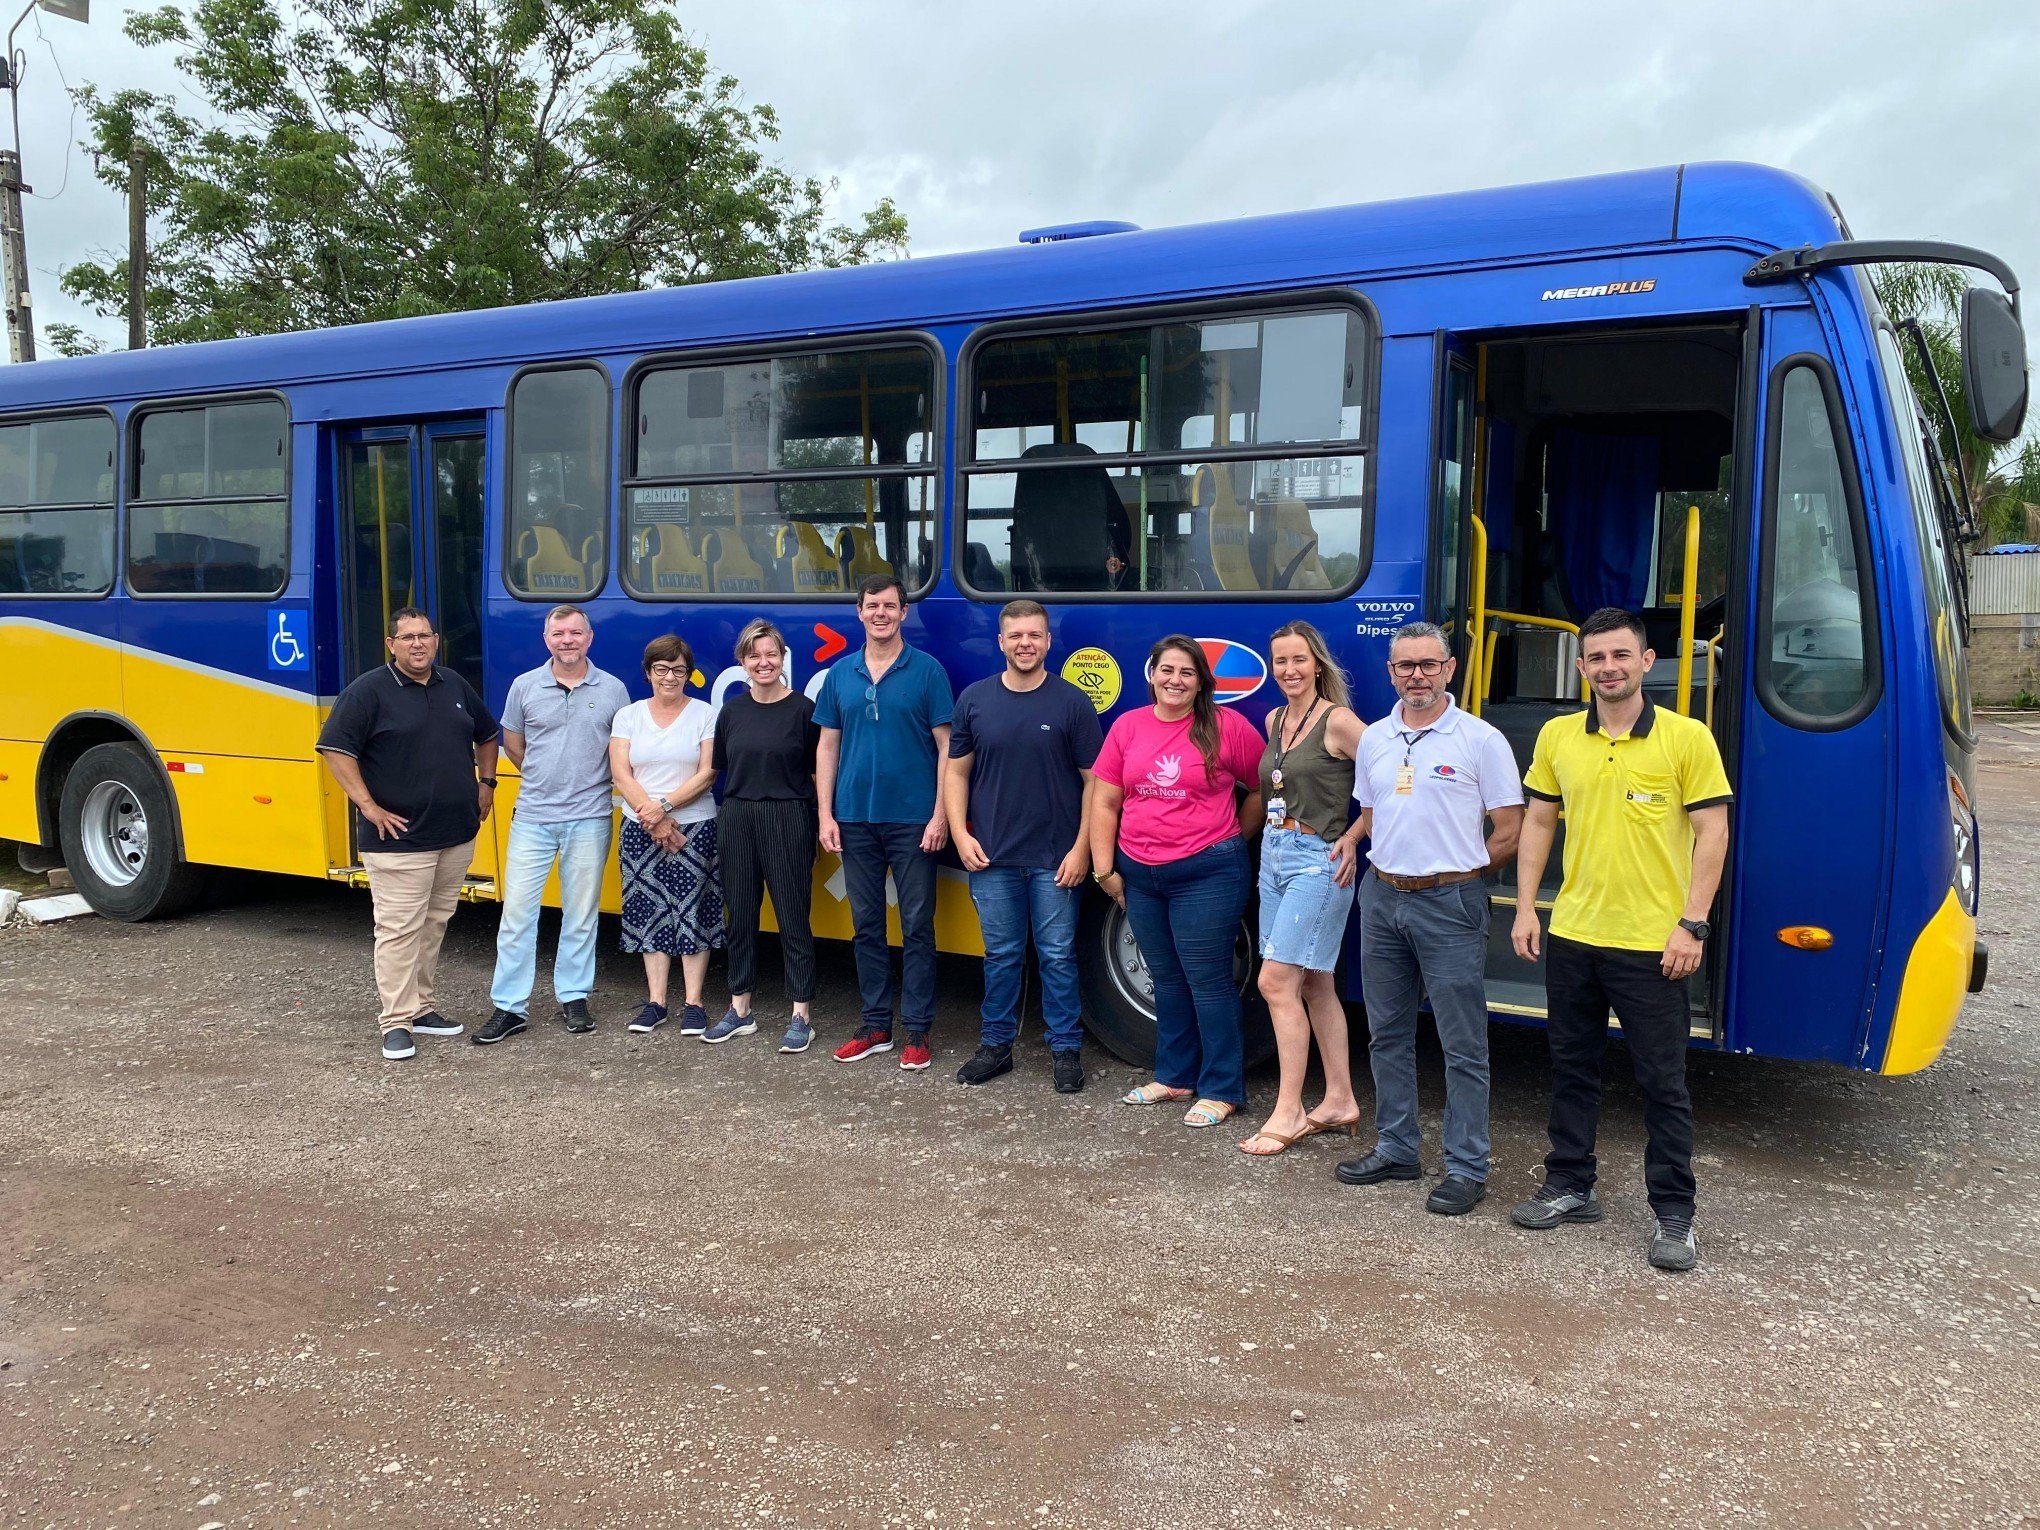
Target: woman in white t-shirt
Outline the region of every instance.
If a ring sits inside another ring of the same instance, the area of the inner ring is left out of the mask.
[[[671,634],[654,639],[644,650],[643,667],[652,687],[652,698],[625,706],[613,719],[609,749],[613,783],[624,804],[620,851],[622,890],[622,951],[643,954],[649,998],[628,1029],[648,1033],[666,1021],[671,958],[680,957],[684,989],[680,1034],[699,1035],[709,1023],[702,1002],[710,950],[724,945],[724,918],[717,848],[716,808],[710,790],[716,774],[711,755],[715,708],[684,693],[695,662],[687,642]]]

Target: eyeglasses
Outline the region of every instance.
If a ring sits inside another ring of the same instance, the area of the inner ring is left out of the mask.
[[[669,664],[659,663],[651,666],[648,672],[652,678],[657,679],[687,678],[689,672],[686,668]]]
[[[1392,661],[1389,666],[1393,674],[1401,678],[1409,678],[1420,673],[1428,678],[1440,674],[1447,661],[1433,658],[1414,661]]]
[[[877,703],[878,691],[875,683],[868,687],[865,694],[867,702],[867,716],[870,721],[880,721],[880,715]]]
[[[392,638],[393,642],[409,644],[421,644],[436,641],[437,634],[429,632],[420,634],[401,634]]]

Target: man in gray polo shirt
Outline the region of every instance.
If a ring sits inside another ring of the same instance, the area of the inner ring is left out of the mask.
[[[1376,1091],[1377,1146],[1365,1156],[1336,1165],[1337,1178],[1354,1186],[1418,1178],[1420,1139],[1415,1051],[1420,996],[1428,994],[1446,1065],[1446,1106],[1442,1130],[1447,1177],[1426,1198],[1429,1212],[1462,1215],[1484,1198],[1490,1150],[1488,1020],[1483,976],[1491,915],[1486,875],[1515,854],[1524,816],[1522,783],[1508,742],[1495,727],[1458,709],[1448,690],[1456,667],[1440,628],[1422,621],[1404,626],[1391,642],[1388,669],[1400,702],[1363,732],[1357,751],[1355,797],[1362,809],[1362,833],[1371,835],[1370,868],[1360,889],[1362,983],[1371,1035],[1370,1056]]]
[[[502,711],[503,750],[522,775],[505,853],[503,900],[491,996],[495,1011],[472,1040],[487,1046],[525,1029],[537,958],[537,923],[545,883],[557,864],[561,892],[561,922],[552,983],[566,1029],[580,1034],[595,1028],[586,1000],[593,987],[601,887],[609,856],[613,822],[608,748],[612,719],[630,700],[623,682],[589,663],[592,629],[583,609],[562,604],[547,612],[543,634],[550,661],[514,679]]]

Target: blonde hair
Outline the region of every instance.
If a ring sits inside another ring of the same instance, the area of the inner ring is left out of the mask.
[[[761,617],[752,619],[740,632],[735,645],[735,658],[740,665],[746,660],[754,644],[761,638],[769,637],[777,644],[783,661],[788,651],[787,644],[783,634],[771,621]]]
[[[1271,660],[1273,643],[1285,637],[1297,637],[1305,642],[1317,667],[1315,682],[1317,695],[1337,707],[1351,708],[1351,694],[1347,677],[1332,657],[1323,634],[1311,623],[1300,619],[1285,624],[1274,631],[1269,640]]]

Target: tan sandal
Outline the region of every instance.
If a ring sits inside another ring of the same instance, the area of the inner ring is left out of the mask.
[[[1294,1135],[1285,1135],[1270,1130],[1264,1127],[1239,1144],[1239,1149],[1248,1156],[1258,1158],[1272,1158],[1285,1152],[1298,1141],[1312,1134],[1307,1130]],[[1278,1145],[1272,1149],[1258,1149],[1252,1145],[1265,1139]]]
[[[1226,1102],[1200,1099],[1183,1116],[1184,1124],[1194,1129],[1210,1128],[1222,1123],[1238,1113],[1240,1107]]]

